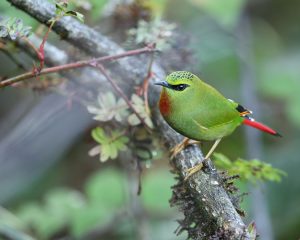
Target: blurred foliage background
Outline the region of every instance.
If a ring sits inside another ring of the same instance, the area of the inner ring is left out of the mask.
[[[137,166],[124,166],[120,158],[100,164],[97,158],[88,156],[88,151],[95,145],[90,135],[91,130],[96,124],[85,107],[75,105],[68,111],[68,117],[64,116],[67,100],[62,97],[52,97],[47,93],[34,92],[29,88],[8,88],[0,91],[0,164],[0,231],[9,234],[17,239],[61,239],[66,236],[82,239],[185,239],[184,234],[176,237],[174,233],[177,226],[176,219],[180,218],[178,210],[169,206],[171,187],[174,182],[166,156],[160,151],[153,161],[147,163],[142,175],[142,192],[140,196],[136,195],[138,173],[132,170]],[[224,95],[241,103],[245,102],[241,79],[243,74],[239,52],[246,44],[252,56],[252,85],[255,89],[256,102],[259,106],[259,119],[280,132],[284,137],[279,140],[263,134],[260,144],[262,148],[262,155],[256,157],[286,172],[287,176],[279,183],[266,183],[263,189],[273,233],[270,239],[298,239],[300,235],[300,193],[298,183],[300,132],[300,67],[300,35],[299,20],[300,2],[296,0],[281,1],[277,0],[254,1],[238,0],[151,0],[147,1],[137,0],[135,4],[140,4],[148,11],[136,15],[143,17],[146,21],[152,18],[162,19],[167,22],[176,24],[175,33],[188,40],[180,42],[175,39],[171,41],[172,49],[188,49],[193,55],[193,60],[189,66],[168,67],[168,71],[188,69],[201,76],[205,81],[219,89]],[[85,22],[129,47],[126,32],[138,22],[126,16],[126,5],[133,1],[101,0],[80,1],[72,0],[73,6],[85,15]],[[224,141],[217,150],[232,159],[245,158],[248,144],[245,138],[244,127],[242,127]],[[27,15],[17,10],[5,1],[0,1],[0,16],[17,16],[36,31],[40,28],[39,23]],[[0,48],[1,67],[0,72],[1,77],[13,76],[24,71]],[[47,113],[58,98],[61,104],[57,106],[56,124],[39,126],[41,119],[49,117]],[[251,212],[252,206],[257,203],[246,196],[243,206],[247,213],[248,223],[254,218]],[[14,54],[28,70],[32,65],[32,60],[19,51]],[[246,16],[249,28],[245,32],[240,26]],[[50,40],[59,46],[60,41],[53,33]],[[249,185],[241,184],[242,191],[249,192]],[[50,147],[43,144],[49,137],[53,143]],[[117,35],[114,31],[114,25],[123,30]],[[258,106],[244,106],[254,111]],[[28,129],[34,132],[28,139]],[[246,38],[247,42],[238,42]],[[52,131],[54,126],[59,129]]]

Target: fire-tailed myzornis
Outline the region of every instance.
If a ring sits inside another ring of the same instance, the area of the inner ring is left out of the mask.
[[[272,129],[260,123],[249,117],[252,112],[231,100],[226,98],[214,88],[201,80],[192,73],[184,71],[176,71],[167,76],[166,80],[155,84],[163,86],[161,93],[159,104],[160,111],[165,120],[173,129],[190,139],[201,141],[216,141],[204,159],[208,159],[222,138],[232,133],[240,124],[245,124],[276,136],[280,136],[280,134]],[[189,176],[202,168],[202,163],[189,170]],[[176,155],[182,146],[174,150]],[[186,139],[183,145],[186,145],[188,141]]]

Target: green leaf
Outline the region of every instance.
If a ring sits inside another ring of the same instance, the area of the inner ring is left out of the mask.
[[[30,203],[22,207],[17,215],[28,227],[33,228],[39,237],[39,239],[48,239],[54,234],[66,227],[73,218],[75,212],[85,206],[85,200],[83,196],[78,192],[73,190],[65,189],[57,189],[47,193],[44,204]]]
[[[112,131],[109,135],[105,133],[105,132],[102,128],[98,127],[94,129],[93,129],[91,134],[94,140],[100,144],[99,149],[94,148],[90,150],[90,155],[94,155],[99,151],[100,156],[99,154],[100,160],[102,162],[106,161],[109,159],[114,159],[118,156],[119,152],[119,151],[123,151],[127,149],[127,144],[129,140],[129,138],[125,136],[122,132],[116,130]]]
[[[94,140],[99,143],[101,144],[106,143],[109,141],[107,138],[103,129],[99,127],[98,127],[94,129],[93,129],[91,134]]]
[[[135,151],[136,156],[137,156],[142,160],[148,160],[153,158],[153,154],[154,156],[155,155],[155,151],[153,151],[153,152],[149,149],[145,149],[138,148],[134,149]],[[152,153],[154,152],[154,154]]]
[[[99,145],[97,146],[96,146],[89,150],[88,155],[89,153],[89,156],[95,157],[93,156],[99,155],[101,150]]]
[[[24,26],[23,21],[20,19],[14,17],[12,18],[8,18],[0,19],[0,38],[3,38],[8,37],[12,40],[17,40],[15,39],[23,37],[27,37],[30,35],[31,31],[31,27],[29,26]]]
[[[67,4],[57,3],[55,4],[56,10],[56,14],[58,14],[65,11],[67,7]]]
[[[55,3],[56,10],[55,11],[55,15],[58,17],[62,17],[67,10],[68,6],[68,3],[65,1],[56,0]],[[54,17],[53,20],[55,19]]]
[[[234,175],[238,174],[241,180],[254,182],[259,181],[271,181],[280,182],[283,176],[287,176],[285,172],[279,169],[273,167],[269,164],[256,159],[250,160],[246,160],[239,158],[235,161],[231,161],[224,155],[220,153],[214,153],[214,160],[217,167],[228,171],[230,175]]]
[[[132,113],[134,114],[131,114],[128,118],[128,123],[132,126],[136,126],[140,124],[141,122],[139,118],[138,118],[136,114]]]
[[[120,122],[124,119],[129,115],[128,108],[127,104],[125,103],[124,99],[121,98],[117,100],[115,96],[112,92],[109,92],[105,94],[99,94],[98,97],[98,106],[95,106],[91,105],[87,106],[87,109],[90,113],[95,115],[94,119],[103,122],[109,121],[114,119],[119,122]]]
[[[131,101],[132,105],[135,110],[144,121],[146,125],[150,128],[153,128],[153,124],[149,113],[147,112],[145,104],[142,98],[135,94],[133,94],[131,98]],[[141,123],[140,119],[137,117],[135,113],[132,113],[128,118],[128,122],[130,125],[135,126]]]
[[[78,12],[74,11],[68,11],[63,15],[66,16],[71,16],[77,18],[79,21],[84,22],[84,15]]]
[[[79,20],[79,21],[84,22],[84,15],[78,12],[72,10],[68,10],[68,5],[69,5],[67,0],[57,0],[55,1],[56,11],[55,10],[56,17],[53,18],[49,20],[49,22],[58,20],[58,18],[60,18],[64,16],[69,16],[74,17]]]
[[[80,209],[74,213],[74,217],[71,224],[71,229],[72,235],[79,236],[95,228],[104,224],[110,220],[110,216],[114,216],[125,203],[126,196],[124,188],[124,181],[126,181],[124,176],[121,172],[111,168],[99,171],[91,176],[87,181],[85,187],[85,193],[88,199],[88,203],[85,208]]]

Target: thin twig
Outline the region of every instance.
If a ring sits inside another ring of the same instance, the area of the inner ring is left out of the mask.
[[[51,31],[53,27],[54,23],[60,19],[59,17],[56,17],[51,23],[46,32],[39,47],[40,48],[36,48],[26,36],[23,36],[22,38],[27,44],[29,46],[33,49],[37,56],[40,62],[40,66],[38,68],[34,67],[34,69],[35,75],[39,75],[37,73],[41,72],[41,71],[44,67],[45,56],[44,49],[45,44],[48,38],[49,34]]]
[[[143,90],[145,105],[146,112],[150,115],[151,113],[149,105],[148,94],[148,92],[149,82],[152,77],[152,68],[154,60],[154,52],[153,52],[150,57],[150,61],[148,66],[147,75],[143,83]]]
[[[36,70],[39,72],[43,69],[44,65],[45,58],[44,47],[49,35],[49,34],[51,31],[54,25],[61,17],[56,17],[56,18],[52,20],[50,25],[47,30],[43,38],[38,51],[38,58],[40,61],[40,65],[38,69]]]
[[[107,61],[111,61],[122,58],[130,56],[142,54],[144,53],[156,51],[152,46],[146,46],[146,47],[129,51],[119,54],[108,56],[101,57],[94,59],[85,60],[58,66],[47,68],[42,69],[40,72],[36,73],[35,71],[31,71],[11,78],[5,80],[1,82],[0,83],[0,88],[1,88],[12,85],[18,82],[38,76],[56,72],[58,72],[71,69],[80,68],[85,66],[89,66],[94,63],[97,63]]]
[[[109,75],[106,70],[101,64],[97,63],[96,65],[92,64],[92,66],[93,66],[100,70],[104,77],[110,82],[112,86],[115,90],[124,100],[128,106],[136,115],[141,122],[145,127],[148,130],[150,130],[148,126],[145,122],[144,120],[136,110],[126,95],[122,90]]]
[[[26,42],[27,45],[33,49],[39,59],[40,52],[39,51],[34,45],[27,37],[23,36],[22,39],[22,40]]]

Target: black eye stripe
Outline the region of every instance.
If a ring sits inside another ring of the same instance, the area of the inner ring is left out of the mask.
[[[187,84],[179,84],[177,85],[170,85],[170,88],[177,91],[182,91],[188,87],[190,86]]]

